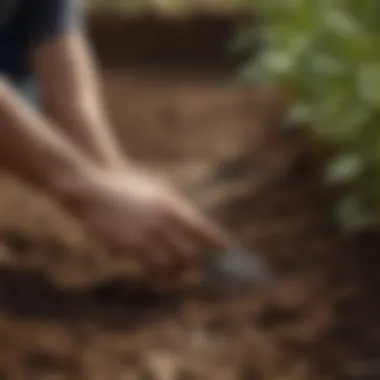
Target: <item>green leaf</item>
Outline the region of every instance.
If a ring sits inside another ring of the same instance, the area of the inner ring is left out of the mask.
[[[293,124],[297,125],[301,124],[303,125],[306,123],[310,123],[312,120],[312,107],[308,104],[299,104],[294,106],[288,111],[286,119],[287,124]]]
[[[363,33],[364,29],[357,19],[351,14],[347,10],[340,8],[333,8],[333,7],[324,11],[324,20],[325,26],[328,30],[331,33],[342,36],[354,37],[359,34]]]
[[[361,174],[364,167],[364,163],[362,158],[360,156],[352,154],[348,154],[340,156],[333,161],[327,168],[326,173],[326,179],[328,183],[333,184],[340,184],[344,183],[351,182],[358,179]]]
[[[380,107],[380,62],[376,63],[365,63],[360,67],[358,69],[358,83],[360,95],[363,100],[368,102],[375,106]]]

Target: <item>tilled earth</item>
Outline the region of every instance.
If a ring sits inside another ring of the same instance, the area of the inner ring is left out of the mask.
[[[129,264],[112,259],[96,241],[85,235],[77,224],[41,194],[5,176],[1,177],[0,222],[0,379],[176,380],[229,379],[246,380],[380,379],[379,347],[380,339],[377,268],[379,246],[376,234],[369,232],[349,242],[342,242],[332,223],[331,200],[321,185],[306,142],[295,132],[280,132],[277,128],[277,100],[270,94],[226,85],[214,80],[147,74],[121,75],[107,74],[106,91],[112,117],[120,137],[133,157],[175,180],[179,187],[254,250],[260,251],[277,273],[278,279],[272,287],[259,292],[221,299],[190,287],[180,287],[161,292],[131,281]]]

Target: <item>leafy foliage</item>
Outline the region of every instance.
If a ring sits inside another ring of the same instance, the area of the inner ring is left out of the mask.
[[[377,222],[380,212],[380,0],[246,0],[264,16],[264,26],[259,29],[255,26],[242,30],[236,41],[238,46],[254,50],[252,36],[259,34],[264,47],[259,56],[249,61],[243,69],[241,74],[244,80],[254,82],[270,82],[285,88],[290,95],[293,106],[288,115],[293,124],[305,126],[318,144],[324,144],[334,148],[335,155],[328,164],[326,178],[329,183],[343,185],[347,191],[347,195],[338,206],[338,214],[343,226],[349,229]]]

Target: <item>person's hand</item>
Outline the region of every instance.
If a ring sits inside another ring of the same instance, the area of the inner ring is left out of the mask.
[[[134,169],[121,172],[102,172],[93,177],[81,199],[76,205],[76,212],[81,221],[85,223],[93,234],[101,239],[115,252],[134,256],[150,268],[167,270],[175,268],[179,270],[184,269],[195,262],[197,255],[203,251],[209,251],[221,249],[224,245],[224,234],[187,202],[168,184],[142,171]]]

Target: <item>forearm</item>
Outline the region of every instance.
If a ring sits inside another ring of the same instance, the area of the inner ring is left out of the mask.
[[[22,179],[58,197],[70,197],[72,192],[80,191],[81,187],[85,184],[87,176],[95,169],[83,154],[66,140],[49,121],[38,114],[22,100],[16,92],[7,83],[0,79],[0,166],[12,172]]]
[[[97,70],[89,48],[84,37],[79,30],[71,34],[44,43],[37,50],[34,57],[36,71],[47,112],[52,116],[59,126],[63,128],[73,141],[79,145],[93,158],[98,162],[106,166],[115,166],[122,165],[123,159],[122,151],[112,133],[105,111],[97,76]]]
[[[48,114],[61,129],[66,133],[68,137],[93,159],[102,166],[107,167],[119,167],[124,165],[125,159],[120,148],[111,133],[112,129],[108,121],[103,114],[99,112],[95,109],[94,102],[90,102],[86,104],[81,102],[56,109],[52,107],[48,108]]]

